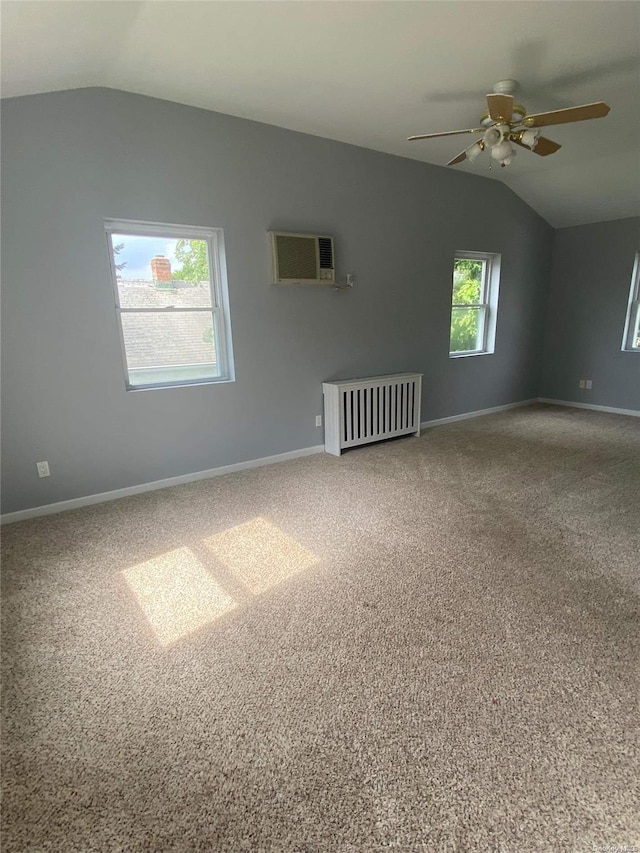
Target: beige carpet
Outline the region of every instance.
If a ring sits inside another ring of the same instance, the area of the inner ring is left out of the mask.
[[[320,455],[5,527],[3,534],[4,710],[3,851],[469,851],[593,853],[594,845],[640,845],[637,721],[640,476],[640,420],[537,405],[430,430],[423,435],[352,451],[339,458]]]

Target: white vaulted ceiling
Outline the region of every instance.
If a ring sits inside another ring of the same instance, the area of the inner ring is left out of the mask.
[[[451,168],[502,180],[555,227],[637,215],[640,211],[640,5],[636,2],[564,0],[496,2],[394,2],[294,2],[170,2],[51,2],[3,0],[2,11],[2,95],[6,97],[91,86],[104,86],[148,95],[276,125],[442,166],[474,139],[468,136],[409,143],[406,136],[475,126],[486,106],[484,96],[499,79],[516,78],[522,86],[517,98],[532,113],[603,100],[612,107],[608,118],[545,129],[545,135],[562,144],[561,150],[547,159],[521,150],[511,167],[490,169],[487,155]]]

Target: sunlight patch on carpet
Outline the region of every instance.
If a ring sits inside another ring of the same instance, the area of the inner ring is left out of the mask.
[[[181,547],[123,571],[124,576],[160,642],[164,645],[168,645],[206,625],[237,606],[233,599],[224,591],[189,548]]]
[[[207,547],[234,575],[254,595],[260,594],[277,584],[319,562],[319,558],[306,548],[267,520],[260,517],[202,540]]]

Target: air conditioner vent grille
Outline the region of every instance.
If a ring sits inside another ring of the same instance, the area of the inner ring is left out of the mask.
[[[319,251],[320,269],[333,269],[333,255],[332,242],[331,238],[319,237],[318,240]]]
[[[277,241],[278,266],[280,278],[285,279],[303,279],[315,280],[317,275],[316,240],[311,237],[303,237],[279,235]]]

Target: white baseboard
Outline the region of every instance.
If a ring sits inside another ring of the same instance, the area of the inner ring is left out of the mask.
[[[324,452],[324,444],[275,455],[169,478],[110,491],[13,512],[0,516],[0,524],[6,524],[62,512],[138,494],[224,475],[239,471],[263,466]]]
[[[427,421],[421,423],[421,429],[426,429],[433,427],[464,420],[504,411],[533,404],[539,401],[538,397],[530,399],[479,410]]]
[[[324,444],[215,468],[101,493],[31,508],[5,514],[0,516],[0,524],[6,524],[80,508],[146,492],[202,480],[324,452]],[[433,427],[526,406],[539,402],[552,405],[572,407],[636,417],[640,417],[640,411],[545,398],[533,398],[517,402],[422,422],[421,429],[427,429]]]
[[[550,398],[544,398],[540,397],[537,401],[542,403],[560,406],[572,407],[577,408],[607,413],[619,414],[634,417],[640,417],[640,411],[636,410],[612,407],[605,406],[601,405],[559,400]]]

